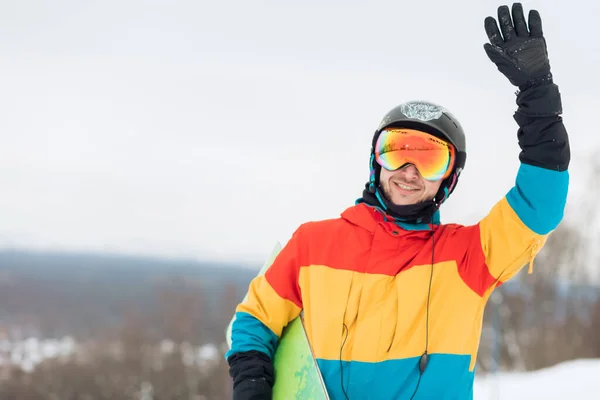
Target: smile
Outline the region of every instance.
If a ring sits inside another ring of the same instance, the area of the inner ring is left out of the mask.
[[[411,187],[404,184],[397,182],[395,182],[393,183],[401,189],[411,191],[415,191],[420,189],[417,188]]]

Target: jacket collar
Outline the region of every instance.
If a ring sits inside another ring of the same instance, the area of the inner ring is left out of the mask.
[[[430,231],[440,224],[439,211],[435,213],[431,224],[420,223],[421,224],[398,221],[384,212],[381,208],[360,202],[343,211],[341,217],[346,220],[369,231],[370,233],[374,233],[377,225],[382,224],[396,228],[400,228],[405,231]]]

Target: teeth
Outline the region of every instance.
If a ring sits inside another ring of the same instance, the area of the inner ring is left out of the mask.
[[[411,187],[405,185],[397,182],[395,182],[396,185],[405,190],[418,190],[418,189]]]

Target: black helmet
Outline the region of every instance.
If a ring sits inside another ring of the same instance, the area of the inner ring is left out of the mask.
[[[433,215],[452,192],[456,186],[460,174],[464,168],[466,160],[466,140],[464,132],[459,122],[450,112],[440,105],[427,101],[411,101],[399,105],[391,110],[384,116],[375,133],[372,141],[370,162],[371,170],[370,179],[363,193],[363,200],[370,204],[382,207],[391,215],[401,220],[412,222],[430,222]],[[374,153],[374,148],[380,133],[384,128],[399,127],[419,130],[448,141],[455,147],[456,159],[451,175],[442,182],[440,189],[433,200],[418,204],[405,206],[396,206],[384,197],[379,191],[379,175],[381,167],[375,160]]]
[[[392,126],[420,130],[449,141],[455,148],[457,154],[456,158],[455,169],[461,171],[464,167],[466,159],[466,138],[462,127],[456,118],[449,111],[438,105],[427,101],[411,101],[397,106],[386,114],[378,127],[373,139],[372,152],[380,132],[384,129]]]

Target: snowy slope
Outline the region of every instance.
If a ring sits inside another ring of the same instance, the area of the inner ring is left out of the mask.
[[[476,379],[474,393],[474,400],[535,400],[539,399],[550,400],[600,400],[600,359],[587,360],[581,359],[562,363],[546,369],[530,372],[506,372],[488,376],[478,375]],[[25,371],[31,371],[42,361],[48,359],[67,357],[74,354],[79,346],[72,338],[66,337],[58,340],[40,340],[33,338],[18,342],[11,342],[0,339],[0,369],[7,365],[18,365]],[[218,357],[218,349],[213,345],[207,345],[196,348],[189,348],[184,358],[185,364],[194,363],[201,365],[206,362],[217,361]],[[174,344],[166,340],[161,343],[159,351],[166,354],[173,351]]]
[[[600,359],[586,360],[582,359],[562,363],[549,368],[532,372],[516,373],[501,373],[493,376],[479,377],[476,380],[474,400],[530,400],[534,399],[555,400],[563,399],[576,400],[600,400]]]

